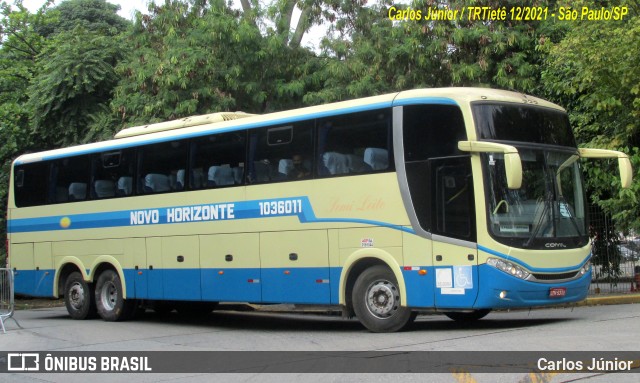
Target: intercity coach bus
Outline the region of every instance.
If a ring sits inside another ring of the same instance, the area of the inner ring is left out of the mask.
[[[580,158],[617,158],[622,188],[630,187],[632,172],[628,156],[616,151],[577,148],[565,110],[549,102],[519,93],[479,88],[450,88],[414,90],[263,115],[220,113],[125,129],[109,141],[23,155],[13,162],[8,203],[8,251],[17,294],[45,297],[63,297],[70,316],[78,320],[98,315],[109,322],[127,319],[140,307],[211,311],[218,302],[280,303],[340,306],[346,316],[356,316],[365,327],[374,332],[398,331],[412,321],[418,311],[439,311],[456,320],[468,321],[482,318],[491,310],[576,302],[585,298],[591,278],[590,249]]]

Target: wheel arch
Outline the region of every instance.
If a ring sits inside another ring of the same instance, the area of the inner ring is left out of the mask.
[[[382,265],[388,267],[393,273],[397,281],[401,296],[401,306],[406,306],[407,297],[406,292],[406,287],[403,276],[401,272],[401,267],[397,260],[392,255],[385,251],[380,249],[360,249],[349,256],[343,266],[340,278],[339,295],[339,304],[346,308],[350,316],[354,315],[351,296],[355,282],[360,274],[368,268],[377,265]]]
[[[64,287],[68,277],[72,273],[76,271],[81,273],[84,280],[88,282],[91,282],[86,271],[82,262],[78,258],[77,257],[64,257],[60,262],[60,265],[57,269],[54,278],[54,285],[53,287],[54,297],[57,298],[64,296]]]
[[[122,266],[118,260],[112,256],[106,255],[102,255],[95,259],[90,270],[90,278],[92,281],[96,281],[100,274],[106,270],[112,270],[116,272],[121,280],[123,297],[125,299],[127,299],[127,286],[125,277],[124,272]]]

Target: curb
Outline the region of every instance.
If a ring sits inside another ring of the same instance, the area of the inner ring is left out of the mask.
[[[629,304],[636,304],[640,303],[640,294],[629,294],[627,295],[615,295],[596,297],[589,297],[585,300],[576,304],[578,306],[587,306],[606,305]]]

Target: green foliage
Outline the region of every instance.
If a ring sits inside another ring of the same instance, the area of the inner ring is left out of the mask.
[[[590,209],[591,220],[590,231],[589,235],[592,240],[592,256],[591,261],[594,266],[599,266],[596,279],[601,279],[606,278],[610,280],[616,281],[619,277],[621,273],[620,266],[623,261],[619,247],[620,243],[619,234],[615,224],[611,221],[608,215],[596,205]]]
[[[29,96],[26,90],[34,74],[36,57],[46,43],[45,39],[33,31],[40,26],[50,22],[52,18],[46,14],[47,3],[36,14],[32,14],[18,2],[14,8],[6,2],[1,2],[0,7],[1,16],[0,25],[1,46],[0,53],[0,140],[1,144],[0,149],[0,234],[4,235],[6,231],[5,215],[6,217],[7,196],[11,163],[16,156],[26,151],[35,149],[37,137],[33,136],[28,128],[30,115],[29,111],[25,106]],[[5,249],[0,247],[0,259],[4,255]]]
[[[55,9],[50,8],[52,2],[46,2],[36,13],[31,13],[17,0],[13,6],[6,2],[0,4],[1,13],[0,30],[2,36],[0,54],[0,140],[3,144],[0,148],[0,230],[3,235],[6,229],[5,220],[10,169],[13,159],[22,153],[53,148],[105,136],[104,131],[112,134],[115,124],[104,124],[105,114],[109,116],[108,103],[112,89],[118,79],[113,68],[119,55],[120,43],[116,33],[123,28],[116,14],[118,8],[102,1],[82,1],[74,0],[62,3]],[[106,5],[99,15],[92,12],[92,5]],[[77,14],[65,13],[69,5]],[[61,13],[66,19],[61,22]]]
[[[394,2],[381,1],[369,7],[354,6],[352,2],[336,1],[334,5],[342,16],[332,27],[332,37],[325,39],[323,45],[326,62],[325,70],[319,75],[324,86],[320,91],[305,95],[305,101],[309,103],[319,103],[420,87],[467,86],[488,86],[531,93],[539,93],[540,69],[545,57],[545,44],[560,40],[568,26],[546,21],[518,21],[455,20],[421,21],[389,21],[389,8]],[[428,9],[446,5],[455,10],[460,10],[468,5],[498,7],[505,5],[503,1],[458,1],[438,2],[426,0],[412,2],[410,7],[415,10],[422,10],[424,17]],[[534,4],[544,6],[551,2],[541,1],[527,1],[516,4],[521,6]],[[507,3],[505,8],[508,13],[515,4]],[[399,9],[407,8],[401,5],[394,5]]]
[[[640,168],[640,122],[640,67],[637,62],[640,55],[640,18],[637,3],[627,2],[636,7],[631,17],[621,21],[578,21],[564,39],[549,50],[546,67],[543,73],[543,85],[548,97],[567,107],[577,140],[583,146],[621,150],[630,155],[634,170]],[[589,161],[585,163],[588,192],[593,202],[598,202],[606,211],[611,212],[624,229],[640,229],[639,203],[640,183],[636,177],[630,190],[620,190],[616,162]]]
[[[48,24],[39,26],[37,29],[39,35],[46,37],[65,31],[70,31],[80,26],[86,30],[114,36],[125,31],[131,25],[128,21],[117,14],[121,6],[112,4],[104,0],[68,0],[62,2],[57,6],[52,9],[50,13],[57,16],[56,21]]]
[[[30,96],[28,105],[32,111],[32,126],[44,142],[50,146],[65,146],[84,141],[87,127],[95,114],[108,110],[112,90],[119,80],[114,68],[123,53],[122,48],[117,39],[85,30],[81,25],[70,31],[57,33],[38,57],[37,72],[27,91]]]
[[[262,33],[252,18],[242,17],[223,2],[217,0],[211,4],[193,1],[168,1],[161,5],[149,5],[150,15],[138,15],[135,25],[127,39],[129,55],[116,67],[122,78],[111,106],[120,114],[123,123],[144,123],[167,120],[191,115],[238,109],[250,112],[261,112],[283,108],[289,105],[299,104],[306,85],[300,76],[304,75],[304,60],[313,56],[303,49],[288,47],[288,32],[280,34],[273,30]],[[260,8],[254,8],[251,12],[254,17],[262,16]]]

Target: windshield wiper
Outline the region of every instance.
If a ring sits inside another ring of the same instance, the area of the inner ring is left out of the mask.
[[[567,213],[566,218],[567,216],[569,218],[575,230],[578,237],[582,235],[583,235],[580,230],[577,223],[576,219],[571,212],[570,208],[569,210],[569,205],[566,201],[565,197],[561,194],[559,197],[559,206],[560,206],[564,205]],[[562,213],[560,215],[563,217],[565,217]]]
[[[534,239],[537,235],[540,230],[542,223],[545,219],[548,213],[551,209],[553,198],[552,193],[547,192],[545,196],[544,205],[542,212],[539,219],[535,224],[536,225],[533,232],[527,241],[525,242],[524,247],[527,248],[529,247]]]

